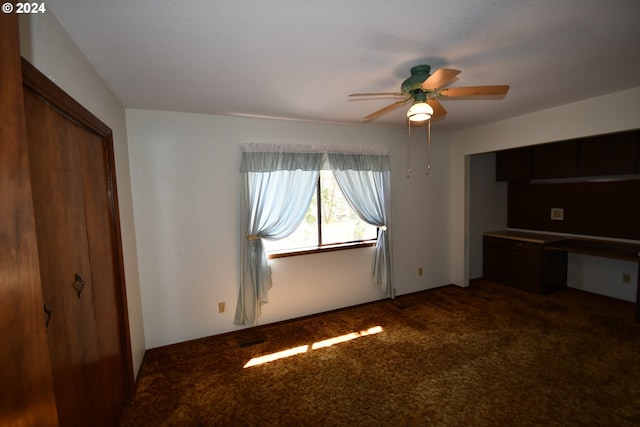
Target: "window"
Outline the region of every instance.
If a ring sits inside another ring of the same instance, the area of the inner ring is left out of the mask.
[[[263,240],[266,251],[271,256],[345,247],[375,242],[377,238],[377,227],[368,224],[360,219],[350,206],[344,197],[331,171],[321,170],[315,194],[311,202],[304,219],[296,231],[286,238],[279,240]]]

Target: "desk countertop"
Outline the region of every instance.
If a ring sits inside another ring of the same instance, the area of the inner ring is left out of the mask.
[[[568,237],[560,235],[552,235],[541,233],[527,232],[512,230],[498,230],[500,231],[485,232],[484,236],[501,238],[525,241],[536,243],[545,244],[564,240]]]
[[[532,242],[546,245],[546,249],[557,250],[580,254],[634,261],[640,261],[640,244],[621,242],[603,239],[593,239],[570,236],[543,234],[545,233],[525,232],[514,230],[498,230],[500,231],[485,232],[484,236],[494,237]]]
[[[634,244],[624,243],[613,241],[584,239],[578,238],[569,238],[564,240],[552,243],[547,246],[548,249],[562,250],[567,252],[593,256],[603,257],[631,261],[640,261],[640,245]]]

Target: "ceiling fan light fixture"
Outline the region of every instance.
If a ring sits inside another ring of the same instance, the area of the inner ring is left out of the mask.
[[[420,101],[413,104],[410,108],[407,113],[407,117],[408,117],[410,121],[425,121],[430,119],[434,112],[433,108],[430,105],[423,101]]]

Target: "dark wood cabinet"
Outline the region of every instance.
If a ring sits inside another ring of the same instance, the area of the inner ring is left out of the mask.
[[[577,139],[509,149],[496,152],[496,181],[528,181],[532,179],[549,179],[636,174],[640,172],[640,131],[634,130],[624,132],[588,137]]]
[[[491,237],[484,237],[483,248],[483,277],[488,280],[497,283],[504,284],[508,284],[509,280],[509,241],[506,239]]]
[[[532,179],[544,179],[574,177],[578,174],[578,142],[574,140],[553,143],[537,145],[533,147],[533,156]]]
[[[520,147],[511,149],[499,151],[496,154],[496,181],[527,181],[531,179],[532,175],[532,147]]]
[[[509,272],[508,285],[529,291],[542,293],[543,289],[542,275],[543,265],[543,248],[542,244],[513,240],[509,240]]]
[[[528,291],[544,294],[566,287],[567,259],[566,252],[547,249],[544,243],[535,242],[513,238],[508,238],[484,236],[483,243],[483,278],[490,281]]]
[[[637,143],[636,146],[637,157],[636,164],[636,173],[640,174],[640,130],[636,131],[635,132],[635,138]]]
[[[633,174],[638,172],[638,132],[625,132],[614,134],[597,136],[581,139],[578,161],[579,167],[578,176],[591,176],[614,175]]]

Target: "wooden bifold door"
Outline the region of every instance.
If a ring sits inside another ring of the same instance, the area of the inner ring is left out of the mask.
[[[20,58],[18,15],[0,13],[0,187],[0,330],[3,334],[0,349],[0,426],[115,426],[127,399],[131,397],[134,383],[118,211],[112,135],[111,130],[27,62]]]
[[[75,104],[69,101],[61,108],[39,90],[38,84],[24,85],[24,104],[35,221],[43,298],[43,306],[58,417],[61,426],[114,426],[131,391],[130,352],[119,236],[111,135],[87,125],[69,113]],[[23,65],[37,79],[37,72],[23,61]],[[80,108],[79,116],[88,113]]]

